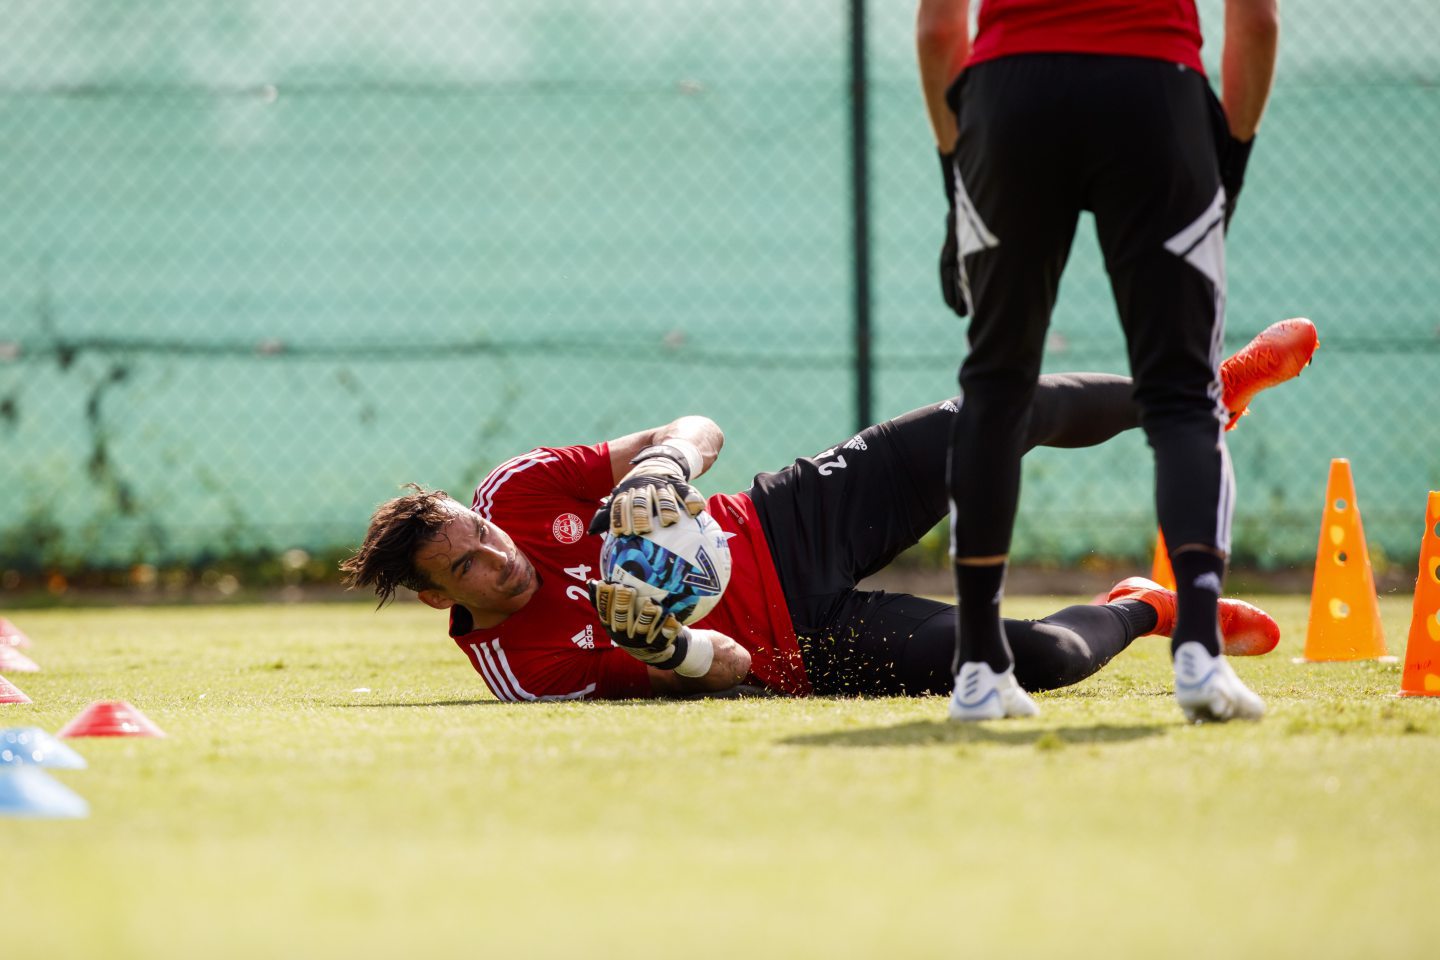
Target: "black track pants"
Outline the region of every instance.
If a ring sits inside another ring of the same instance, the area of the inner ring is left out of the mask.
[[[948,604],[897,594],[857,592],[854,585],[890,562],[943,519],[948,509],[947,446],[959,403],[951,399],[874,426],[812,458],[803,458],[782,470],[757,476],[750,492],[766,534],[815,692],[887,694],[948,691],[952,682],[954,608]],[[1006,629],[1016,653],[1018,679],[1031,690],[1076,683],[1102,666],[1131,640],[1122,618],[1102,607],[1071,608],[1040,621],[1006,621]],[[1095,445],[1140,423],[1129,379],[1105,374],[1060,374],[1041,377],[1023,446],[1081,447]]]
[[[1222,436],[1218,366],[1225,294],[1223,210],[1216,146],[1225,120],[1205,78],[1176,64],[1138,58],[1057,54],[1003,57],[966,70],[950,95],[961,123],[956,163],[958,227],[962,272],[971,305],[968,354],[958,374],[964,402],[953,426],[950,494],[956,507],[952,546],[958,558],[1009,554],[1019,490],[1020,470],[1050,316],[1081,210],[1092,211],[1123,329],[1144,429],[1156,456],[1157,511],[1169,545],[1198,544],[1228,553],[1233,480]]]

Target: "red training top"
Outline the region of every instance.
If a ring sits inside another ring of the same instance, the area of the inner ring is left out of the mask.
[[[1142,57],[1178,63],[1203,73],[1200,57],[1202,38],[1194,0],[981,0],[976,34],[967,66],[1004,56],[1029,53],[1083,53]]]
[[[471,509],[506,531],[534,566],[541,585],[526,605],[495,628],[474,629],[467,610],[452,607],[449,633],[498,699],[505,701],[639,697],[652,695],[647,667],[610,641],[590,603],[584,582],[596,578],[603,536],[584,533],[587,523],[614,486],[608,443],[595,445],[536,449],[498,465],[477,487]],[[693,626],[716,630],[736,640],[752,654],[752,672],[746,680],[786,694],[806,695],[810,688],[773,561],[752,502],[746,495],[710,496],[706,507],[724,531],[731,532],[732,577],[718,606]]]

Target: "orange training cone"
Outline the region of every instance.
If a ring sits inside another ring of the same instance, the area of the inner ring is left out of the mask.
[[[57,733],[58,737],[138,736],[149,737],[166,737],[164,733],[140,711],[125,701],[97,701],[89,706]]]
[[[1380,658],[1387,655],[1372,570],[1348,459],[1332,459],[1331,463],[1316,560],[1304,657],[1306,661],[1342,661]]]
[[[1440,492],[1429,492],[1425,531],[1422,537],[1417,581],[1400,694],[1404,696],[1440,696]]]
[[[1173,592],[1176,588],[1176,583],[1167,548],[1162,531],[1157,528],[1157,532],[1150,580]]]
[[[25,703],[31,703],[31,699],[2,675],[0,675],[0,704]]]

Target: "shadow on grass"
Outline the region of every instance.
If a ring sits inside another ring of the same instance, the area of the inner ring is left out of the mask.
[[[943,721],[914,721],[894,726],[799,735],[780,739],[776,743],[792,746],[859,747],[929,746],[950,744],[989,743],[1017,746],[1053,746],[1128,742],[1162,734],[1169,728],[1164,724],[1132,725],[1099,725],[1016,729],[1008,727],[1003,729],[986,724],[968,723],[960,724]]]
[[[643,708],[662,708],[677,702],[703,700],[730,700],[775,698],[779,695],[760,687],[741,685],[723,691],[666,697],[623,699],[606,702],[610,705]],[[526,703],[509,703],[487,698],[477,699],[433,700],[429,701],[337,702],[329,705],[350,708],[406,708],[429,707],[501,706],[523,709],[532,704]],[[581,703],[585,701],[557,701],[537,701],[535,705],[542,703],[555,704],[568,702]]]
[[[333,703],[329,705],[344,708],[361,708],[366,709],[389,708],[455,707],[495,707],[508,705],[497,700],[491,699],[463,699],[461,700],[399,701],[377,702],[353,702]]]

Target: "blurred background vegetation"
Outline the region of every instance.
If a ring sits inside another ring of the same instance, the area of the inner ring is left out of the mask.
[[[911,3],[883,4],[856,6],[795,0],[553,0],[310,0],[11,0],[0,88],[0,585],[6,592],[97,585],[162,592],[333,583],[335,560],[361,537],[370,510],[411,479],[466,497],[490,466],[533,446],[600,441],[692,411],[717,418],[729,437],[706,491],[745,489],[753,475],[843,440],[861,424],[951,395],[965,331],[941,304],[933,272],[944,203],[914,75]],[[1305,569],[1313,560],[1329,459],[1349,457],[1376,563],[1414,569],[1428,489],[1440,487],[1440,420],[1434,413],[1440,335],[1440,81],[1440,7],[1427,0],[1378,0],[1363,10],[1336,0],[1287,5],[1278,82],[1230,240],[1229,349],[1282,316],[1310,315],[1322,333],[1317,363],[1296,383],[1263,397],[1231,441],[1239,482],[1235,564],[1261,572]],[[1050,570],[1148,559],[1154,533],[1149,452],[1137,434],[1092,451],[1042,451],[1028,459],[1015,554],[1019,564]],[[1049,369],[1124,370],[1121,338],[1089,222],[1082,223],[1048,352]],[[1217,74],[1222,4],[1200,0],[1207,65]],[[917,567],[944,563],[938,534],[907,560]],[[858,302],[868,309],[869,339],[857,338]]]

